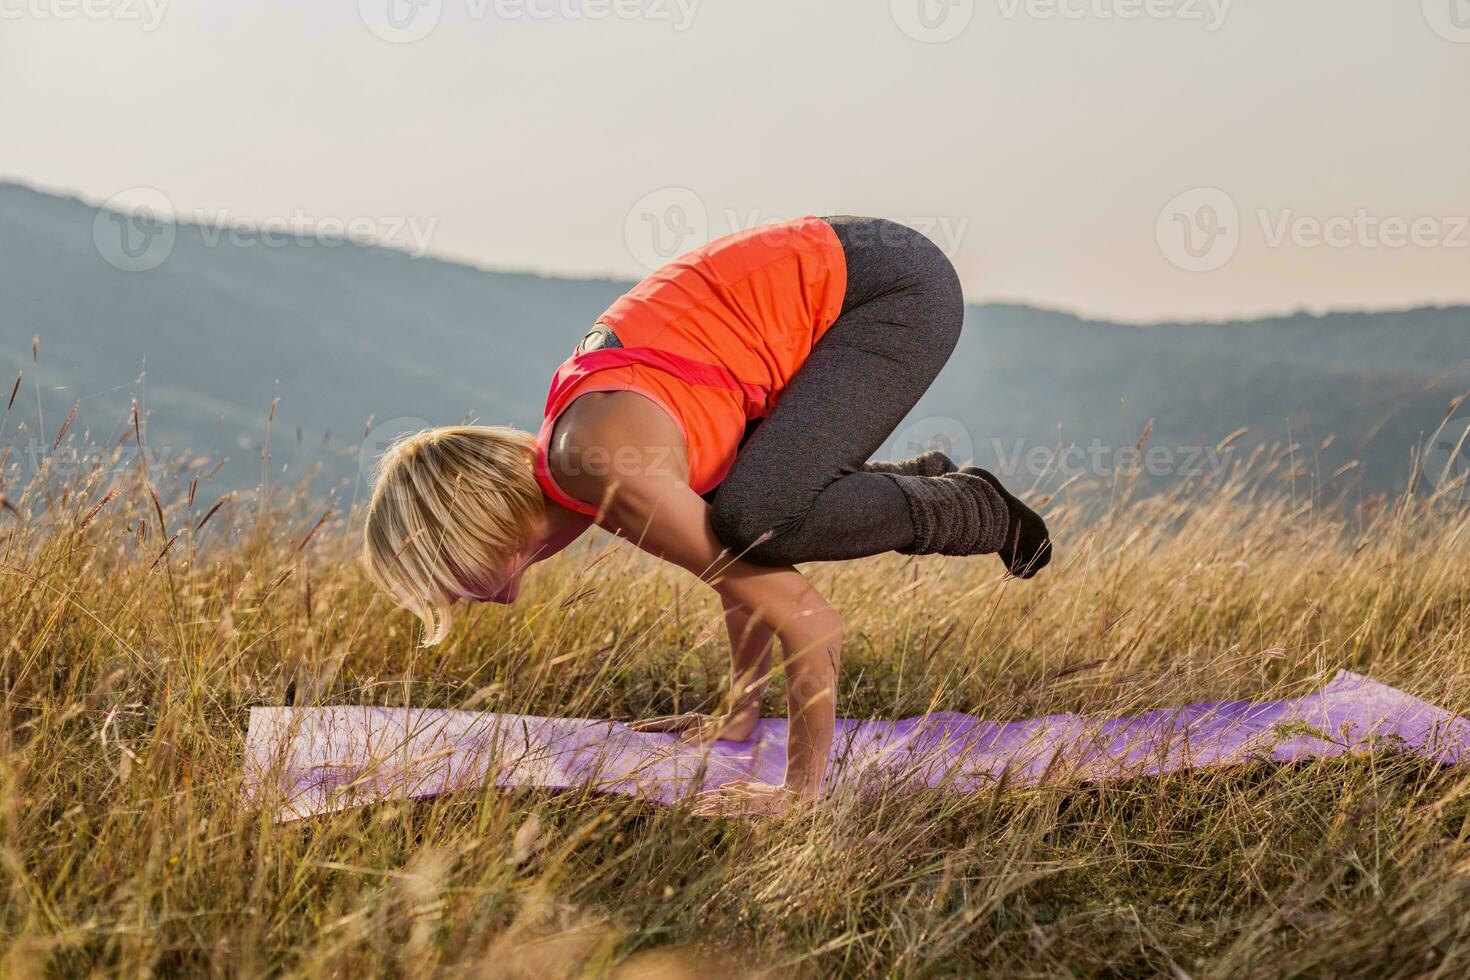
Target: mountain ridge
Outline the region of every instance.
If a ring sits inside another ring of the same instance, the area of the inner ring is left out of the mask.
[[[150,445],[231,456],[222,478],[235,487],[254,485],[271,402],[278,398],[270,465],[288,478],[321,460],[331,481],[356,479],[368,418],[408,427],[473,419],[534,427],[550,376],[588,326],[632,282],[490,270],[448,259],[346,240],[332,249],[295,243],[238,245],[189,220],[175,225],[172,250],[157,268],[129,273],[109,265],[94,234],[97,206],[12,182],[0,182],[0,291],[4,297],[0,368],[25,372],[41,385],[39,412],[52,426],[78,404],[78,429],[114,433],[136,395],[147,409]],[[1124,451],[1152,419],[1151,444],[1179,453],[1210,447],[1242,425],[1252,430],[1240,447],[1310,434],[1314,444],[1333,432],[1339,438],[1322,459],[1327,472],[1358,458],[1354,479],[1366,490],[1398,490],[1409,474],[1409,455],[1439,423],[1451,398],[1470,388],[1470,306],[1434,305],[1387,311],[1304,312],[1256,319],[1122,323],[1014,303],[969,303],[966,330],[952,360],[884,451],[892,456],[936,441],[991,466],[1018,442],[1029,451],[1072,444]],[[38,446],[44,444],[32,392],[16,406]],[[1031,471],[1011,475],[1024,483],[1050,478]],[[369,450],[394,433],[373,429]],[[33,336],[40,337],[40,360],[30,363]],[[1162,467],[1159,481],[1190,475]]]

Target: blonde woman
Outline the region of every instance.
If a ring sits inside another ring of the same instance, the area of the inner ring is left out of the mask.
[[[732,690],[729,710],[719,715],[686,714],[639,723],[641,731],[675,731],[690,740],[747,739],[755,726],[776,640],[788,683],[788,761],[782,785],[736,782],[702,795],[695,805],[703,812],[775,812],[820,795],[833,736],[842,619],[794,566],[801,562],[852,559],[888,552],[960,555],[998,553],[1011,573],[1028,578],[1051,560],[1046,524],[988,473],[933,452],[903,463],[868,463],[945,364],[958,338],[964,309],[958,279],[943,253],[919,233],[880,218],[806,218],[725,237],[672,262],[616,301],[555,374],[539,434],[468,425],[431,430],[403,439],[385,453],[364,533],[366,561],[376,582],[424,621],[428,644],[443,640],[455,602],[514,602],[526,567],[557,552],[595,524],[704,579],[721,597],[731,644]]]

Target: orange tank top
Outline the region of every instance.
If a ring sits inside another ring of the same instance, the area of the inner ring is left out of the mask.
[[[635,391],[659,405],[682,431],[688,461],[690,486],[701,495],[717,486],[731,468],[748,420],[765,417],[815,345],[840,314],[846,288],[846,263],[842,246],[827,222],[808,216],[792,222],[761,226],[716,240],[669,263],[619,298],[599,319],[623,346],[577,353],[561,365],[551,383],[538,440],[536,475],[546,495],[579,513],[596,514],[597,507],[566,495],[551,477],[547,456],[555,420],[576,397],[590,392]]]

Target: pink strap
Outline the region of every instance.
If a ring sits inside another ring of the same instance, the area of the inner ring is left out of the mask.
[[[646,366],[661,370],[695,386],[723,389],[741,393],[747,418],[759,418],[769,413],[770,388],[741,381],[725,367],[698,361],[659,349],[643,347],[629,348],[604,348],[575,355],[562,364],[554,377],[548,397],[546,413],[550,417],[565,407],[558,403],[567,390],[592,373],[613,368],[635,365]]]

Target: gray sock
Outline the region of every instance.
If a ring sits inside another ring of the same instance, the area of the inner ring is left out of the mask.
[[[914,543],[908,548],[900,550],[905,554],[975,555],[999,552],[1005,544],[1010,521],[1008,509],[1003,498],[989,482],[971,474],[953,472],[938,476],[886,474],[900,487],[908,503],[914,530]]]

